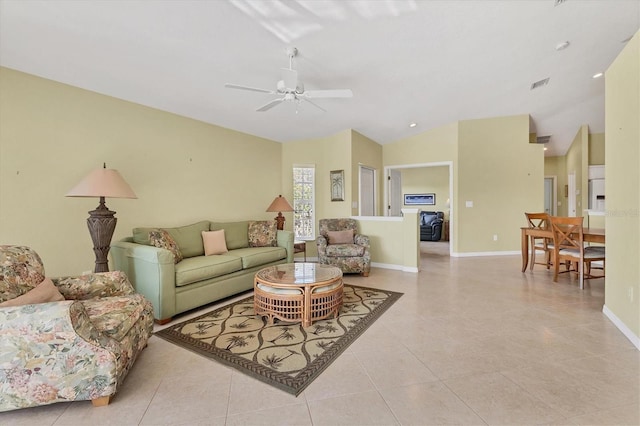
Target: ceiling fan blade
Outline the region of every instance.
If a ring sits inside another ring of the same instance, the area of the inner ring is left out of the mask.
[[[302,97],[302,99],[311,104],[317,108],[323,111],[324,112],[326,112],[326,110],[310,100],[304,97]]]
[[[256,111],[261,112],[267,111],[268,110],[276,106],[285,100],[283,99],[285,98],[279,98],[281,99],[276,99],[271,101],[257,109]]]
[[[274,94],[275,92],[271,90],[264,89],[251,87],[247,86],[232,84],[228,83],[224,85],[227,88],[237,89],[265,93]]]
[[[284,83],[286,89],[294,91],[297,89],[298,82],[298,78],[297,71],[292,69],[282,68],[282,79]]]
[[[332,90],[313,90],[305,91],[302,95],[308,98],[349,98],[353,97],[353,92],[349,89],[334,89]]]

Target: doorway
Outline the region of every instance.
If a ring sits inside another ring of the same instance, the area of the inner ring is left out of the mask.
[[[385,166],[385,178],[388,182],[384,189],[385,212],[384,216],[400,216],[403,205],[403,195],[402,170],[407,169],[441,167],[446,167],[448,172],[448,194],[441,196],[436,194],[436,199],[443,199],[443,206],[438,210],[445,210],[445,217],[448,216],[449,243],[449,255],[453,254],[455,242],[455,217],[454,212],[455,204],[454,195],[453,162],[451,161],[403,165]],[[434,206],[424,205],[418,205],[414,206],[405,206],[409,208],[418,208],[421,210],[434,210]]]
[[[376,170],[367,166],[359,165],[359,216],[376,216]]]
[[[557,197],[556,176],[545,176],[544,183],[544,211],[548,214],[553,216],[557,215],[556,211],[557,207]]]

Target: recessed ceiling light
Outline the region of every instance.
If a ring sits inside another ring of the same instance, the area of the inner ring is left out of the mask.
[[[564,41],[564,42],[557,44],[555,48],[558,52],[559,51],[566,49],[568,46],[569,48],[570,42],[568,41]]]
[[[595,79],[602,77],[604,75],[602,74],[604,73],[600,72],[595,74],[591,77]]]
[[[410,128],[413,128],[417,126],[417,123],[413,122],[412,121],[409,125]]]

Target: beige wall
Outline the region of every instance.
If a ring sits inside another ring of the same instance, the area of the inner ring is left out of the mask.
[[[589,134],[588,141],[588,165],[605,165],[605,133],[596,133],[594,134]]]
[[[519,228],[525,225],[524,211],[542,211],[544,204],[544,159],[543,146],[529,143],[529,115],[515,116],[463,121],[438,128],[383,146],[383,157],[386,167],[452,161],[453,165],[452,233],[453,252],[460,254],[517,251],[520,246]],[[465,201],[473,201],[475,207],[467,208]],[[498,235],[498,241],[493,241],[493,235]]]
[[[458,168],[458,189],[457,216],[453,218],[458,224],[459,241],[458,249],[460,253],[475,252],[517,251],[521,244],[519,228],[526,225],[525,211],[542,211],[544,207],[544,164],[543,145],[529,144],[529,115],[513,116],[476,120],[461,121],[459,129]],[[473,201],[473,207],[466,207],[466,201]],[[498,240],[494,242],[493,235],[498,235]]]
[[[327,137],[288,143],[281,145],[282,157],[282,183],[283,193],[288,199],[293,200],[293,167],[297,165],[313,165],[315,169],[315,194],[316,236],[318,231],[317,226],[317,220],[325,218],[344,217],[351,217],[351,204],[352,188],[351,184],[353,173],[351,165],[351,130],[346,130]],[[345,201],[331,201],[330,184],[330,175],[331,170],[345,170]],[[313,257],[318,256],[315,242],[309,242],[307,246],[307,257]],[[292,214],[287,214],[286,229],[292,229]]]
[[[117,169],[132,187],[138,196],[137,200],[107,199],[106,205],[117,213],[118,222],[114,240],[129,235],[134,226],[175,226],[202,220],[270,219],[272,215],[264,210],[282,189],[281,144],[69,86],[0,67],[0,243],[30,245],[42,256],[48,276],[76,274],[93,269],[94,258],[91,241],[86,224],[87,212],[98,206],[98,198],[65,198],[65,194],[88,173],[106,162],[108,167]]]
[[[458,142],[458,123],[454,122],[438,128],[432,129],[408,138],[402,139],[390,144],[386,144],[382,146],[384,167],[429,163],[447,161],[453,161],[457,158]]]
[[[436,205],[404,206],[406,208],[418,207],[422,210],[431,211],[443,211],[446,219],[449,219],[449,207],[446,202],[449,198],[449,167],[445,166],[437,166],[433,167],[426,167],[401,169],[402,179],[402,194],[429,193],[434,193]]]
[[[404,139],[382,146],[384,167],[400,167],[432,163],[451,162],[454,177],[457,169],[458,137],[458,123],[454,122],[438,128],[432,129]],[[454,253],[457,249],[457,241],[455,229],[455,223],[451,223],[451,247]],[[456,197],[456,179],[454,179],[454,193],[451,203],[453,207]],[[403,172],[408,169],[400,168],[399,170]]]
[[[383,177],[382,146],[376,142],[357,132],[352,130],[351,133],[351,141],[352,175],[354,178],[351,183],[351,192],[353,196],[352,202],[359,202],[359,177],[360,165],[365,166],[376,170],[376,214],[381,215],[383,211],[384,198],[383,195]],[[359,214],[359,208],[357,204],[352,204],[351,214],[355,216]]]
[[[628,43],[606,72],[605,92],[606,164],[605,176],[606,188],[606,208],[607,256],[605,292],[605,312],[613,319],[622,323],[621,329],[626,329],[628,337],[640,348],[640,254],[640,174],[639,170],[640,156],[640,31]]]

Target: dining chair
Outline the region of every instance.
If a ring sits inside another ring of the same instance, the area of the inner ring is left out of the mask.
[[[531,255],[530,270],[533,270],[536,256],[536,251],[543,251],[545,256],[545,263],[537,263],[539,264],[546,265],[547,269],[550,269],[551,263],[551,257],[554,249],[553,245],[552,238],[541,237],[537,236],[530,236]],[[549,216],[546,212],[540,213],[529,213],[525,212],[529,227],[535,229],[550,229],[549,220]]]
[[[554,248],[554,277],[553,281],[557,283],[560,263],[564,261],[570,264],[576,264],[580,289],[584,288],[584,278],[597,278],[590,275],[591,262],[597,261],[601,261],[605,262],[605,251],[604,247],[585,247],[584,243],[583,222],[584,217],[560,217],[550,216],[550,222],[552,231]],[[585,263],[588,263],[588,270],[589,274],[585,276]]]

